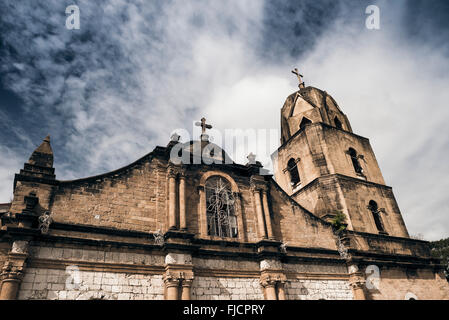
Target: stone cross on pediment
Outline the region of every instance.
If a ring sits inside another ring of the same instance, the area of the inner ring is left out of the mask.
[[[200,122],[196,122],[195,124],[196,126],[200,126],[202,129],[202,134],[205,134],[206,133],[206,129],[212,129],[212,125],[206,124],[206,119],[203,117]]]
[[[303,75],[299,73],[298,69],[296,68],[290,72],[292,72],[292,73],[296,75],[299,81],[299,88],[305,88],[305,84],[302,79],[303,77]]]

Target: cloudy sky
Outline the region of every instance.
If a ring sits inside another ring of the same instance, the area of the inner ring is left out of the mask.
[[[191,1],[182,0],[34,1],[1,0],[0,8],[0,203],[11,200],[13,177],[46,134],[51,134],[57,178],[64,180],[99,174],[125,165],[148,153],[157,145],[166,145],[172,132],[178,128],[192,132],[192,123],[204,116],[221,132],[229,128],[279,130],[280,123],[279,112],[286,97],[297,89],[297,81],[289,70],[298,66],[305,77],[306,84],[325,90],[333,96],[350,119],[354,132],[370,139],[387,184],[392,186],[410,233],[434,240],[449,236],[449,151],[448,104],[449,98],[449,1],[400,0],[392,1],[279,0]],[[79,5],[82,23],[79,30],[68,30],[65,26],[67,5]],[[367,30],[365,8],[372,3],[380,8],[380,30]],[[271,166],[268,152],[258,157],[267,167]],[[246,159],[237,155],[235,161],[242,163]],[[277,144],[269,143],[273,152]]]

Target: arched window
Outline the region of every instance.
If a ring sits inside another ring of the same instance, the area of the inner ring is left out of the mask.
[[[288,162],[287,167],[288,170],[290,175],[290,181],[292,186],[295,186],[299,184],[300,182],[300,178],[299,171],[297,165],[297,161],[296,163],[295,159],[291,158]]]
[[[300,125],[300,129],[304,129],[307,125],[312,123],[312,121],[305,117],[304,117],[301,122]]]
[[[359,162],[357,152],[352,148],[349,149],[349,154],[351,158],[355,172],[359,174],[363,174],[363,170]]]
[[[336,128],[339,129],[343,129],[341,121],[337,118],[339,117],[335,117],[334,121],[335,125]]]
[[[368,207],[369,209],[372,213],[376,227],[379,232],[385,232],[382,221],[380,215],[377,203],[375,201],[371,200],[369,203]]]
[[[207,217],[208,235],[221,237],[236,238],[238,234],[237,225],[237,221],[235,213],[235,202],[233,194],[231,190],[231,185],[225,178],[218,176],[213,176],[208,179],[205,185],[206,199]]]

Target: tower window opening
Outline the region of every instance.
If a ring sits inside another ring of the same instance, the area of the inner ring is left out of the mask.
[[[339,117],[335,117],[334,121],[335,125],[336,128],[339,129],[343,129],[341,121],[337,118]]]
[[[379,232],[385,232],[385,229],[383,225],[382,220],[380,216],[380,211],[379,211],[377,203],[375,201],[371,200],[369,203],[368,208],[371,212],[373,216],[376,227]]]
[[[290,176],[291,185],[294,186],[298,185],[300,182],[300,178],[299,171],[297,165],[297,161],[296,163],[295,159],[291,158],[288,162],[287,168],[289,172]]]
[[[300,129],[303,129],[308,125],[312,123],[312,121],[305,117],[304,117],[301,122],[300,125]]]
[[[360,164],[357,153],[353,148],[350,148],[349,150],[349,154],[351,158],[351,159],[354,169],[357,174],[363,174],[363,170]]]

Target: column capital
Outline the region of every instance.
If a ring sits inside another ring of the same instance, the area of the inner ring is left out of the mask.
[[[167,170],[167,178],[176,178],[177,172],[174,168],[169,167]]]
[[[193,278],[189,279],[183,279],[182,284],[183,287],[189,287],[189,288],[191,287],[193,282]]]
[[[264,288],[269,287],[274,287],[279,283],[281,284],[285,284],[287,280],[286,276],[283,274],[262,274],[260,278],[260,283]]]
[[[251,183],[250,188],[250,190],[254,193],[258,193],[260,192],[260,188],[259,190],[258,185]]]
[[[20,282],[22,280],[24,269],[24,264],[20,265],[16,265],[10,261],[6,261],[1,271],[0,277],[2,281],[16,281]]]
[[[351,272],[349,279],[349,284],[351,287],[351,288],[355,290],[360,289],[364,289],[366,282],[366,280],[362,272],[357,271],[352,273]]]
[[[252,177],[250,183],[250,188],[252,192],[267,193],[268,191],[268,187],[265,181],[258,181],[254,179],[253,181]]]
[[[165,274],[163,278],[164,283],[167,288],[172,287],[178,287],[180,282],[178,278],[174,277],[170,274]]]
[[[350,282],[350,284],[351,288],[355,290],[359,289],[363,289],[365,285],[366,281],[360,280],[362,281],[358,281]]]

